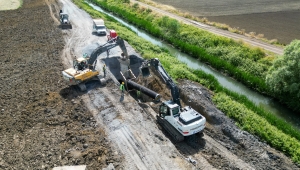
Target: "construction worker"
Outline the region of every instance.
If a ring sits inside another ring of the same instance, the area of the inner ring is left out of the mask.
[[[139,89],[138,91],[137,89],[137,98],[140,99],[141,94]]]
[[[104,77],[106,77],[106,65],[104,63],[103,68]]]
[[[122,95],[124,95],[124,89],[125,91],[124,82],[122,82],[122,84],[120,86],[120,90],[122,91]]]

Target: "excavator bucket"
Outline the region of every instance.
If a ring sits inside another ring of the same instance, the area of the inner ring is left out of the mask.
[[[141,67],[141,72],[143,77],[147,77],[150,76],[150,71],[148,66],[143,66],[145,67]]]

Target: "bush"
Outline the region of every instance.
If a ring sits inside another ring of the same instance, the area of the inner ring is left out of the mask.
[[[296,111],[300,112],[300,107],[299,103],[300,99],[300,66],[299,62],[300,58],[300,40],[293,40],[290,45],[285,48],[283,56],[276,59],[273,65],[270,69],[266,78],[267,84],[276,97],[279,97],[280,100],[285,103],[291,108]]]

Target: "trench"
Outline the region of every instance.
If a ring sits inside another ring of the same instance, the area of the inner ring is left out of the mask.
[[[224,75],[212,68],[206,64],[201,62],[194,58],[174,48],[169,44],[153,36],[138,28],[134,25],[130,24],[126,21],[111,13],[102,9],[102,8],[93,4],[89,2],[85,1],[89,5],[96,10],[112,17],[125,26],[129,28],[137,34],[137,35],[158,46],[166,49],[174,56],[180,61],[187,64],[190,68],[197,69],[204,71],[205,73],[213,75],[218,81],[222,86],[232,91],[245,96],[254,103],[258,106],[261,107],[292,125],[295,129],[300,130],[300,117],[296,113],[282,105],[278,102],[271,98],[263,95],[247,87],[246,86],[230,77]]]

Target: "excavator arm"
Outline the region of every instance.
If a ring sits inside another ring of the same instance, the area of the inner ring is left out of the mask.
[[[171,91],[172,98],[174,103],[178,104],[181,108],[180,97],[180,92],[178,87],[173,81],[164,68],[160,62],[157,58],[149,60],[144,64],[144,67],[148,67],[150,65],[154,67],[155,69],[160,75],[163,80]]]
[[[119,37],[115,37],[117,38],[112,39],[105,44],[97,48],[92,52],[88,61],[88,65],[91,66],[92,66],[95,61],[100,54],[113,48],[117,46],[119,46],[121,49],[123,53],[122,54],[125,58],[126,59],[130,58],[128,56],[127,50],[125,45],[124,40]]]

